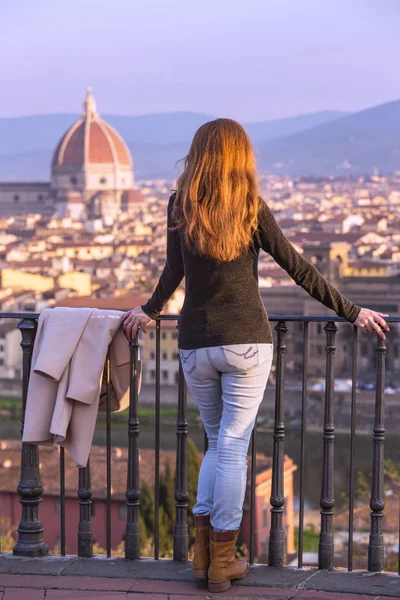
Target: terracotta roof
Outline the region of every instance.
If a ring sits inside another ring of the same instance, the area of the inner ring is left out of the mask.
[[[0,442],[1,455],[0,466],[0,491],[15,492],[20,476],[20,442],[7,440]],[[59,447],[39,446],[41,477],[45,495],[59,495]],[[106,448],[102,446],[92,446],[90,457],[92,498],[106,498]],[[125,500],[128,452],[127,448],[112,447],[112,473],[111,482],[113,499]],[[151,449],[139,449],[139,477],[150,486],[154,485],[155,469],[155,452]],[[69,454],[65,451],[65,496],[77,498],[77,478],[78,470]],[[262,455],[257,455],[257,483],[270,479],[272,475],[271,467],[273,458]],[[160,450],[160,475],[164,473],[167,462],[169,461],[173,473],[175,469],[175,451],[167,450]],[[285,455],[284,466],[285,470],[293,467],[293,461]],[[248,481],[250,478],[250,466],[248,472]],[[200,452],[198,457],[203,458]]]
[[[384,531],[397,533],[399,529],[399,497],[394,494],[391,496],[385,497],[385,504],[383,520],[383,527]],[[371,511],[368,501],[364,505],[354,508],[354,529],[361,531],[369,531],[371,522]],[[346,529],[348,526],[348,510],[344,510],[334,516],[334,524],[336,529]]]
[[[72,166],[79,166],[86,163],[97,164],[109,164],[118,163],[122,165],[130,166],[132,162],[129,151],[119,134],[101,119],[94,121],[86,121],[81,119],[74,124],[64,135],[60,141],[53,156],[53,166],[65,165]]]
[[[127,190],[123,192],[122,197],[121,199],[123,204],[134,205],[132,204],[137,204],[146,203],[146,199],[140,191],[133,189],[131,190]]]
[[[108,124],[100,118],[96,111],[94,100],[90,92],[85,106],[85,114],[68,129],[59,142],[53,156],[52,166],[80,166],[86,164],[117,164],[130,167],[132,163],[130,152],[120,135]],[[89,100],[90,106],[86,105]]]
[[[312,243],[322,243],[347,242],[351,244],[355,243],[358,240],[366,233],[361,232],[344,234],[344,233],[339,234],[319,231],[315,232],[297,232],[289,238],[292,243],[296,243],[302,245],[306,245]]]
[[[131,165],[132,161],[129,150],[123,140],[116,131],[109,124],[102,120],[102,124],[110,136],[114,144],[118,160],[121,165]]]
[[[65,134],[64,138],[65,142],[60,149],[60,155],[58,160],[59,164],[80,165],[84,163],[85,125],[83,121],[76,126],[76,124]]]
[[[0,441],[1,456],[0,465],[0,491],[15,491],[20,477],[20,441]],[[41,470],[41,478],[44,489],[44,494],[53,495],[59,495],[59,452],[58,447],[39,446]],[[101,446],[92,446],[90,463],[91,469],[91,486],[93,498],[106,498],[106,448]],[[112,452],[112,494],[114,499],[125,499],[126,487],[127,459],[127,448],[113,447]],[[154,450],[146,449],[140,449],[139,476],[150,486],[154,484]],[[77,482],[78,470],[69,454],[65,451],[65,485],[66,497],[77,497]],[[160,452],[160,474],[164,472],[168,459],[173,471],[175,470],[175,451],[164,451]]]
[[[150,295],[151,294],[144,296],[134,296],[130,295],[107,297],[79,296],[75,296],[67,297],[57,302],[54,306],[73,307],[79,308],[82,307],[127,311],[137,306],[146,303]]]
[[[52,264],[51,260],[35,259],[30,259],[23,261],[13,261],[8,263],[9,267],[17,269],[36,268],[49,268]]]

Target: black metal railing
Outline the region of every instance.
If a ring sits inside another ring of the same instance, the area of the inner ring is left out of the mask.
[[[321,473],[320,524],[318,555],[318,569],[334,569],[334,539],[333,520],[335,504],[334,486],[335,402],[335,359],[337,323],[344,323],[344,319],[319,316],[300,316],[284,315],[268,317],[276,324],[275,411],[274,418],[271,495],[271,518],[268,565],[276,567],[283,567],[285,554],[284,509],[285,498],[284,481],[284,465],[285,417],[284,396],[286,348],[285,338],[293,323],[300,322],[303,328],[300,453],[299,476],[298,568],[303,566],[304,529],[306,428],[307,424],[309,325],[313,323],[325,324],[325,384],[324,417],[322,436],[323,456]],[[384,399],[386,343],[376,335],[376,364],[375,419],[372,435],[372,479],[370,495],[371,521],[368,549],[368,570],[376,572],[384,569],[383,513],[384,509]],[[22,443],[21,458],[21,478],[17,489],[22,507],[22,514],[18,529],[18,537],[12,553],[19,556],[45,556],[48,552],[39,511],[43,489],[41,482],[39,464],[39,447],[33,444]],[[139,343],[137,337],[130,345],[132,379],[131,383],[128,428],[128,458],[126,500],[127,512],[125,535],[125,557],[132,560],[140,557],[139,413],[138,374]],[[188,558],[188,482],[186,445],[188,434],[187,403],[186,387],[181,364],[179,363],[176,433],[177,437],[175,487],[175,525],[173,535],[173,559],[185,562]],[[159,559],[160,472],[161,348],[162,321],[175,321],[178,315],[165,315],[156,320],[155,416],[154,439],[155,455],[154,558]],[[357,372],[357,328],[353,325],[345,324],[352,328],[350,441],[349,514],[347,568],[353,570],[353,557],[355,478],[354,452],[355,448]],[[91,520],[91,479],[89,462],[86,468],[79,468],[78,494],[79,510],[78,539],[78,556],[89,557],[93,555],[93,538]],[[30,313],[0,313],[0,319],[18,319],[22,337],[23,363],[23,382],[21,432],[23,428],[30,368],[38,315]],[[107,393],[106,428],[107,447],[106,544],[107,557],[111,557],[111,422],[109,398]],[[256,482],[257,438],[255,429],[251,440],[250,507],[250,562],[254,563],[255,494]],[[65,455],[62,447],[60,453],[60,506],[61,555],[65,555]],[[104,369],[108,385],[110,380],[109,355]],[[400,317],[389,317],[387,322],[400,323]]]

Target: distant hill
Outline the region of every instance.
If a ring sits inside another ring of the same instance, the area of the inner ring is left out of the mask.
[[[280,138],[264,143],[258,143],[259,163],[262,171],[276,173],[284,173],[292,175],[313,174],[319,175],[360,174],[372,172],[375,167],[384,173],[389,173],[400,169],[400,101],[395,101],[340,118],[334,121],[322,124],[297,134]]]
[[[345,112],[337,111],[322,111],[319,112],[292,117],[275,120],[261,122],[249,123],[245,124],[246,129],[253,141],[258,142],[263,141],[265,142],[273,139],[291,135],[303,131],[321,124],[330,122],[350,114]]]
[[[200,125],[215,118],[213,115],[185,112],[165,113],[136,116],[100,115],[120,133],[127,143],[172,144],[180,142],[189,142]],[[42,115],[11,118],[0,118],[0,155],[11,154],[54,148],[62,135],[80,115],[74,114],[57,114],[53,115]],[[347,114],[336,111],[324,111],[311,114],[265,122],[252,123],[245,125],[253,139],[266,141],[280,136],[293,134],[319,124],[338,118]]]
[[[329,111],[270,121],[244,124],[256,146],[260,171],[294,175],[308,174],[323,175],[331,174],[335,175],[370,172],[377,166],[381,172],[390,172],[400,169],[400,100],[353,114]],[[137,178],[171,178],[178,173],[174,163],[185,156],[192,137],[199,125],[215,117],[210,115],[185,112],[134,116],[101,115],[123,136],[132,153]],[[48,180],[49,176],[51,155],[62,134],[78,117],[73,114],[62,114],[0,119],[0,181]]]

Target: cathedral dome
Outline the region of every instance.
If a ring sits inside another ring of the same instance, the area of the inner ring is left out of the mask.
[[[52,168],[65,167],[75,168],[90,165],[113,165],[132,168],[132,159],[128,148],[119,134],[107,123],[101,119],[96,109],[96,104],[91,92],[91,88],[88,87],[83,116],[71,126],[61,139],[53,155]]]
[[[51,168],[51,195],[59,209],[60,213],[64,214],[66,205],[71,204],[69,199],[79,197],[88,215],[92,212],[111,215],[117,215],[121,204],[121,198],[124,191],[128,191],[134,188],[133,162],[128,148],[122,138],[110,125],[100,118],[96,108],[96,104],[90,89],[88,88],[82,116],[68,130],[62,137],[58,144],[54,153]]]

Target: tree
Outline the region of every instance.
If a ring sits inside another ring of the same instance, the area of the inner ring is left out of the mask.
[[[0,518],[0,553],[11,552],[16,542],[17,526],[11,522],[11,519],[7,518]]]

